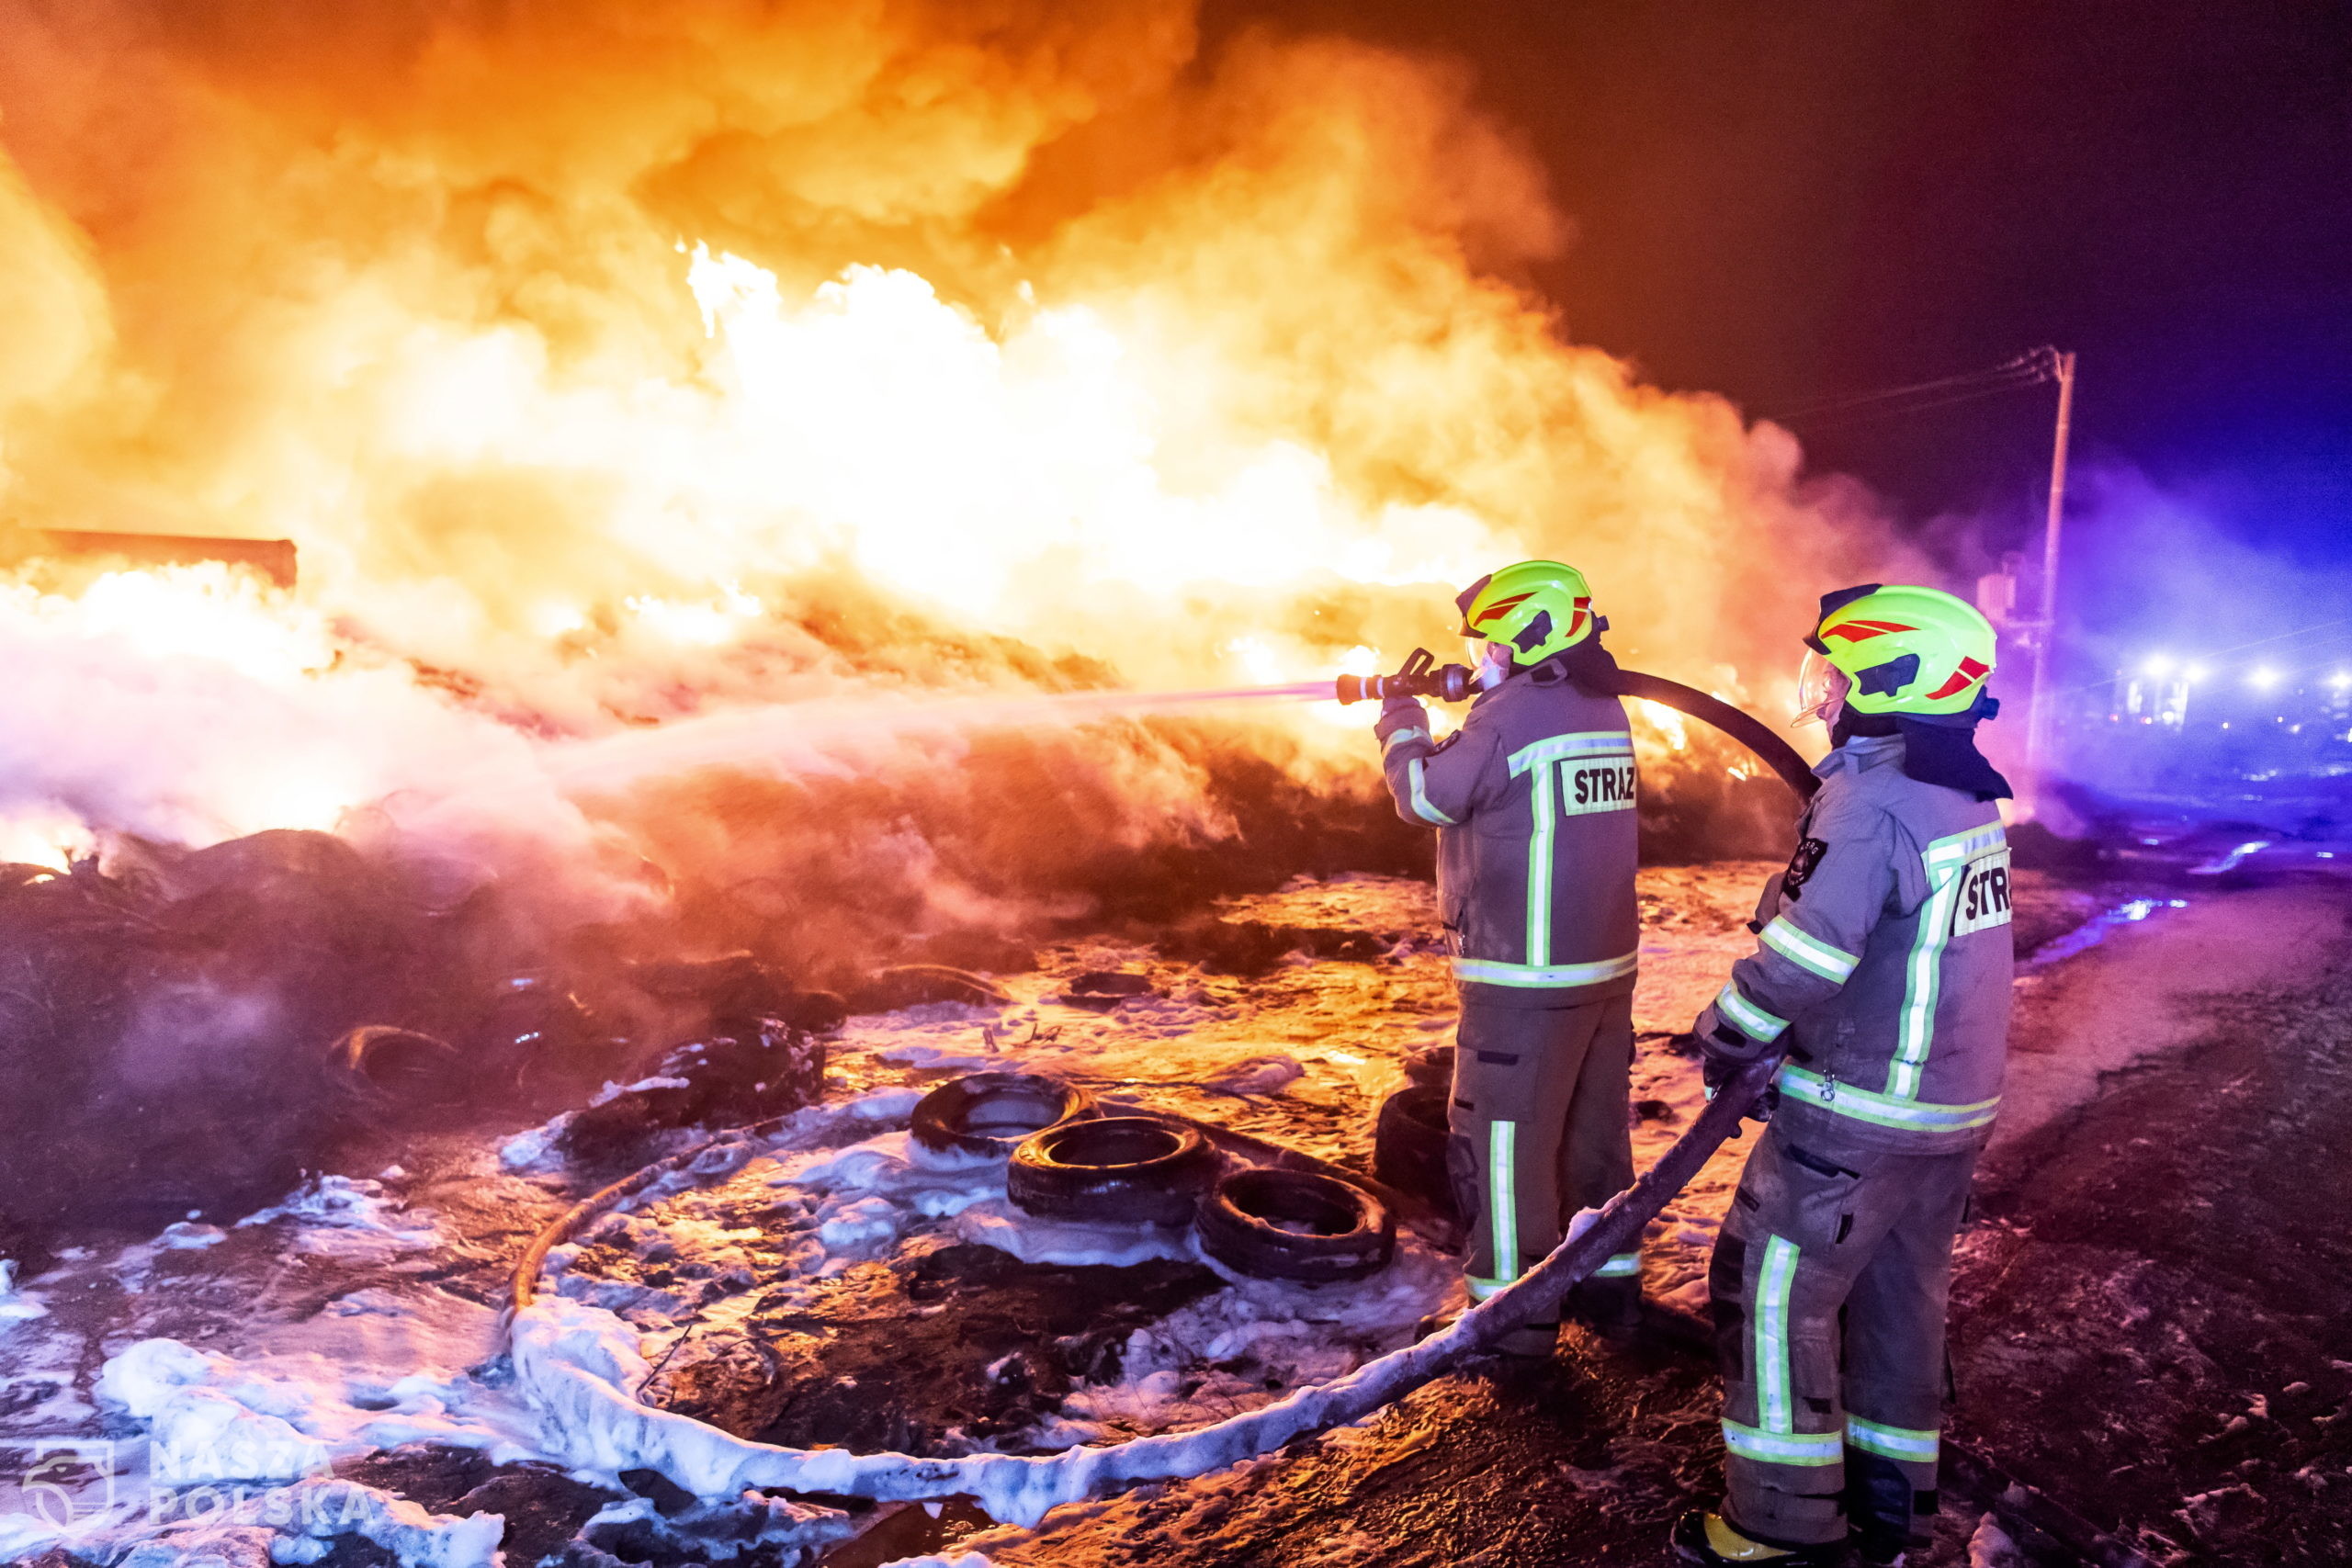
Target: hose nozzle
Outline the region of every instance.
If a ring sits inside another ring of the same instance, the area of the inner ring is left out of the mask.
[[[1474,693],[1473,671],[1461,664],[1436,665],[1433,654],[1417,648],[1398,673],[1366,676],[1342,675],[1336,680],[1336,699],[1343,705],[1395,697],[1434,697],[1446,702],[1466,701]]]

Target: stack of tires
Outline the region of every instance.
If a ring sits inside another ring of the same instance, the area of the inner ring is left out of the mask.
[[[1372,1192],[1331,1175],[1269,1167],[1230,1166],[1199,1129],[1172,1118],[1130,1114],[1104,1116],[1090,1094],[1077,1086],[1035,1074],[988,1073],[955,1080],[934,1090],[915,1109],[911,1134],[918,1146],[936,1158],[1006,1158],[1007,1196],[1014,1208],[1043,1220],[1090,1224],[1193,1227],[1202,1253],[1238,1274],[1312,1284],[1359,1281],[1385,1267],[1395,1252],[1395,1218]]]

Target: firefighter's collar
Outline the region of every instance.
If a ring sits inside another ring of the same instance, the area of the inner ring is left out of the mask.
[[[1905,739],[1899,735],[1883,737],[1854,736],[1832,750],[1814,771],[1817,776],[1826,779],[1843,772],[1860,772],[1901,761],[1905,752]]]

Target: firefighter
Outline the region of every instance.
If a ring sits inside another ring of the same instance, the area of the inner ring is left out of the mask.
[[[1627,1107],[1633,1040],[1631,1008],[1637,956],[1635,763],[1627,720],[1585,577],[1562,563],[1528,560],[1484,577],[1457,598],[1480,692],[1458,731],[1437,744],[1418,700],[1391,697],[1376,723],[1387,781],[1404,818],[1437,829],[1442,916],[1461,998],[1447,1154],[1453,1187],[1473,1226],[1467,1283],[1474,1301],[1492,1296],[1559,1244],[1566,1218],[1616,1193],[1634,1179]],[[1611,1259],[1564,1303],[1570,1313],[1609,1334],[1629,1333],[1638,1318],[1639,1255],[1630,1252]],[[1517,1332],[1500,1348],[1531,1358],[1551,1356],[1559,1326],[1553,1321]]]
[[[1850,1543],[1869,1563],[1895,1563],[1932,1513],[1947,1371],[1943,1339],[1951,1254],[1975,1162],[1998,1105],[2011,1004],[2009,854],[1996,801],[2011,791],[1974,747],[1973,728],[1997,708],[1984,688],[1995,663],[1994,630],[1967,603],[1931,588],[1870,585],[1825,595],[1800,685],[1800,712],[1829,724],[1833,744],[1787,867],[1768,884],[1758,911],[1759,942],[1693,1026],[1710,1089],[1763,1053],[1786,1053],[1758,1115],[1770,1115],[1723,1224],[1708,1278],[1724,1394],[1728,1495],[1719,1510],[1685,1515],[1672,1539],[1684,1562],[1803,1564],[1841,1562]]]

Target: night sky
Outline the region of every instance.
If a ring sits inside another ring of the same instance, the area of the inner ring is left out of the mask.
[[[2081,354],[2076,452],[2095,513],[2102,477],[2135,468],[2245,545],[2318,566],[2352,557],[2352,4],[2261,0],[1216,0],[1207,12],[1209,39],[1254,22],[1330,31],[1456,55],[1475,70],[1482,101],[1525,133],[1578,230],[1574,247],[1531,279],[1560,308],[1571,336],[1625,355],[1663,386],[1719,390],[1758,416],[1984,367],[2046,342]],[[1902,419],[1798,427],[1816,465],[1860,474],[1916,525],[1963,513],[1996,545],[2037,524],[2054,393],[2042,388]]]

